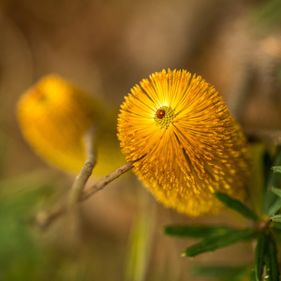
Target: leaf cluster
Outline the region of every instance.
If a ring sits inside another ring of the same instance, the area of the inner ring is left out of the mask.
[[[281,230],[281,216],[280,212],[281,206],[281,189],[276,186],[280,186],[281,172],[281,149],[278,149],[273,160],[269,157],[269,153],[264,155],[264,178],[263,201],[260,207],[260,213],[253,210],[240,201],[231,197],[223,193],[217,192],[213,195],[227,207],[231,209],[252,222],[250,227],[242,228],[237,228],[221,225],[167,225],[164,230],[167,235],[185,238],[194,238],[199,240],[185,249],[182,256],[193,257],[208,252],[213,251],[240,242],[247,241],[254,242],[255,248],[255,256],[254,265],[246,266],[198,266],[194,268],[193,273],[197,275],[212,277],[216,277],[220,280],[241,280],[246,277],[249,280],[262,281],[266,280],[271,281],[280,281],[280,271],[279,266],[277,240]]]

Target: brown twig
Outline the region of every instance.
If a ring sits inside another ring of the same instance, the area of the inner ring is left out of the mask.
[[[83,190],[79,199],[76,203],[85,201],[97,192],[101,190],[110,183],[128,171],[133,168],[133,163],[127,163],[114,171],[96,183],[89,187]],[[41,212],[38,213],[33,220],[36,225],[43,229],[45,229],[49,226],[57,219],[65,213],[67,212],[68,208],[67,204],[62,204],[49,211]]]
[[[114,171],[110,174],[106,176],[91,187],[85,189],[80,200],[82,201],[86,200],[97,192],[101,190],[110,183],[125,173],[133,168],[133,162],[130,162],[120,167]]]
[[[94,140],[95,132],[93,128],[91,128],[87,133],[84,140],[86,151],[87,159],[78,176],[76,177],[71,189],[69,193],[68,203],[70,208],[71,208],[79,201],[84,188],[88,180],[92,173],[94,167],[96,163],[96,161],[94,149]]]
[[[71,204],[75,206],[78,202],[82,202],[86,200],[123,174],[133,168],[133,162],[125,164],[88,188],[84,189],[86,183],[92,172],[94,164],[94,158],[89,157],[89,160],[85,164],[81,171],[80,175],[76,179],[73,185],[72,189],[75,190],[75,195],[70,195],[75,197],[71,199]],[[260,142],[272,144],[277,145],[281,145],[281,130],[262,130],[246,129],[246,133],[248,138],[250,142]],[[54,208],[49,211],[40,212],[35,216],[34,220],[35,224],[44,229],[46,228],[62,215],[67,212],[67,208],[70,207],[69,204],[61,204]],[[95,155],[90,153],[89,155]]]

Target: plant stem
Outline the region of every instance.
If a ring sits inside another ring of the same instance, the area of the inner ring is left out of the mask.
[[[86,151],[87,159],[78,176],[76,177],[71,189],[69,193],[68,202],[69,208],[71,209],[79,200],[87,182],[92,173],[94,167],[96,163],[96,159],[94,149],[94,140],[95,132],[93,128],[91,128],[87,133],[84,140]]]
[[[83,189],[78,199],[74,204],[87,200],[97,192],[101,190],[110,183],[128,171],[133,168],[133,162],[130,162],[120,167],[94,184],[87,188]],[[52,209],[48,211],[39,212],[34,218],[33,221],[36,225],[43,229],[48,228],[53,222],[64,214],[69,210],[69,205],[65,204],[61,204]],[[84,166],[82,170],[83,172]]]

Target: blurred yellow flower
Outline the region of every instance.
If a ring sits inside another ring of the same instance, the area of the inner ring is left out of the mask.
[[[70,172],[77,173],[82,167],[86,158],[85,135],[93,126],[95,131],[95,142],[97,154],[97,163],[93,173],[95,175],[102,175],[119,166],[122,162],[122,158],[116,136],[114,121],[114,115],[107,110],[98,100],[82,91],[78,88],[67,81],[56,75],[49,75],[44,77],[21,96],[17,108],[17,115],[19,124],[23,135],[25,139],[38,154],[49,163],[65,171]]]
[[[244,197],[246,184],[248,176],[248,162],[246,141],[241,129],[231,115],[222,98],[214,88],[199,76],[191,74],[184,70],[164,71],[154,73],[133,87],[121,106],[118,121],[118,135],[123,153],[128,161],[133,161],[142,158],[134,164],[134,170],[138,177],[160,202],[167,206],[187,215],[196,216],[210,212],[216,212],[221,206],[212,194],[216,191],[224,192],[232,196],[240,199]]]

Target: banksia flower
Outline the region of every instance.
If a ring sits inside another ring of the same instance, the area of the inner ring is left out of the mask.
[[[36,84],[26,91],[21,97],[18,103],[17,110],[18,121],[23,135],[25,139],[37,153],[40,156],[49,163],[65,171],[77,173],[82,167],[86,158],[85,136],[90,129],[94,127],[95,134],[95,142],[97,154],[97,164],[93,171],[94,175],[101,175],[107,173],[118,166],[122,159],[114,127],[114,117],[101,103],[75,86],[56,75],[49,75],[44,77]]]
[[[201,77],[182,70],[156,72],[133,87],[121,106],[118,121],[118,135],[123,153],[128,161],[134,161],[139,159],[134,165],[134,171],[138,177],[157,199],[166,206],[173,208],[182,213],[193,216],[217,211],[221,206],[212,194],[216,191],[223,192],[240,199],[244,197],[248,171],[247,151],[245,138],[240,128],[231,115],[219,93]]]

